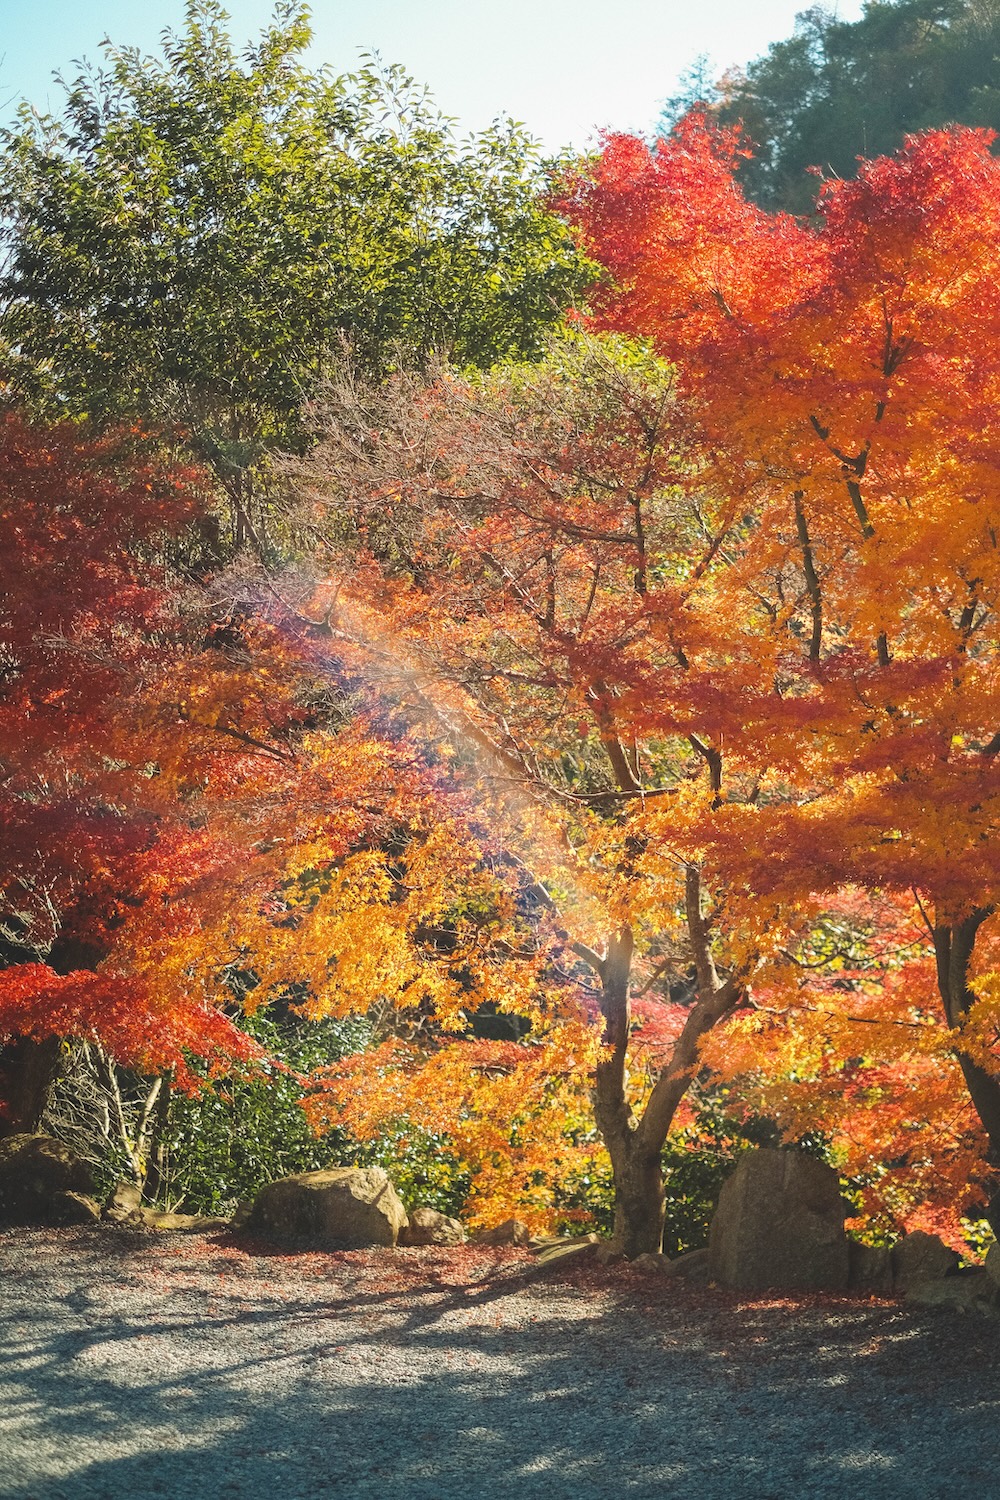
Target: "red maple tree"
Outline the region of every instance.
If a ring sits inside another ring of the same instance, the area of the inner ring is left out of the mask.
[[[447,790],[416,745],[326,661],[322,678],[310,670],[308,649],[240,606],[222,613],[202,591],[184,591],[167,566],[169,542],[203,514],[206,499],[197,474],[166,468],[139,433],[89,439],[72,427],[43,430],[10,416],[0,430],[0,551],[9,567],[0,629],[0,811],[3,821],[0,1031],[5,1133],[36,1128],[63,1039],[93,1038],[118,1062],[193,1087],[192,1057],[217,1070],[261,1055],[234,1022],[233,967],[253,976],[252,1005],[295,988],[313,1015],[383,1004],[418,1007],[431,991],[441,1014],[460,1011],[463,988],[436,951],[434,933],[459,898],[487,905],[476,931],[498,923],[460,809],[446,816]],[[449,924],[457,942],[464,927],[460,917]]]
[[[717,729],[753,776],[753,798],[728,787],[711,831],[712,858],[779,916],[815,893],[848,887],[910,895],[944,1022],[940,1050],[957,1062],[988,1141],[991,1162],[1000,1165],[995,909],[998,897],[995,652],[1000,521],[1000,469],[991,437],[1000,396],[997,367],[1000,171],[988,131],[934,131],[910,139],[895,157],[862,163],[856,181],[821,184],[815,223],[764,213],[744,200],[732,173],[739,140],[694,116],[655,148],[628,137],[611,137],[589,176],[568,185],[565,203],[590,250],[611,272],[596,313],[602,325],[647,337],[674,363],[700,484],[730,495],[733,506],[716,544],[734,560],[724,575],[726,666],[717,683]]]

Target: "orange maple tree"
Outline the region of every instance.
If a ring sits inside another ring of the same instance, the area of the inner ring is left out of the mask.
[[[324,440],[305,469],[313,523],[330,537],[328,563],[310,606],[337,644],[404,707],[414,723],[453,746],[455,774],[474,784],[491,838],[525,877],[544,977],[560,988],[555,1003],[582,1003],[594,1022],[578,1068],[592,1070],[593,1110],[615,1174],[615,1245],[629,1256],[660,1249],[664,1215],[661,1148],[700,1063],[700,1041],[750,1001],[750,985],[762,983],[797,926],[794,910],[781,927],[745,887],[725,883],[712,829],[725,801],[724,768],[742,797],[752,797],[753,774],[739,748],[723,762],[727,698],[731,633],[718,616],[732,604],[720,581],[737,562],[718,547],[740,506],[727,491],[690,480],[687,426],[668,366],[637,347],[579,336],[559,346],[542,368],[508,371],[471,384],[443,373],[430,383],[404,379],[378,392],[341,391]],[[345,569],[344,537],[350,533],[356,548]]]
[[[929,991],[936,989],[939,1021],[927,1091],[961,1072],[995,1167],[1000,1164],[1000,1061],[997,1056],[997,724],[995,636],[1000,575],[1000,470],[992,437],[999,401],[996,286],[1000,264],[1000,172],[988,132],[955,129],[914,136],[895,157],[862,163],[856,181],[821,184],[815,222],[764,213],[743,198],[733,174],[740,140],[693,115],[655,148],[630,137],[611,137],[589,173],[567,186],[565,207],[580,227],[585,246],[610,272],[596,315],[602,326],[649,338],[673,364],[701,483],[733,500],[714,542],[732,562],[717,578],[727,667],[716,683],[715,730],[752,776],[752,797],[725,781],[711,832],[711,857],[780,920],[817,892],[854,888],[907,900],[924,943],[907,974],[910,1021],[926,1020]],[[916,1088],[908,1116],[919,1123],[923,1092]],[[881,993],[890,1010],[900,996],[888,979]]]
[[[90,440],[73,428],[42,430],[9,416],[0,431],[0,551],[10,566],[0,638],[3,666],[0,717],[3,962],[0,984],[4,1132],[36,1128],[63,1039],[92,1038],[113,1058],[147,1073],[169,1072],[182,1087],[195,1087],[191,1058],[204,1059],[210,1073],[262,1056],[236,1024],[232,969],[254,976],[249,1005],[295,991],[311,1014],[433,1005],[443,1023],[460,1012],[474,958],[506,920],[503,893],[480,860],[459,806],[449,812],[446,780],[373,700],[326,665],[322,680],[308,671],[308,652],[238,606],[222,615],[201,597],[165,585],[164,545],[202,513],[206,500],[197,475],[166,470],[139,434]]]

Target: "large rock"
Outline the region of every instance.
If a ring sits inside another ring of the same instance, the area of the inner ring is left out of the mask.
[[[220,1216],[194,1215],[144,1208],[141,1212],[141,1222],[143,1226],[156,1231],[199,1234],[207,1234],[230,1229],[231,1221]]]
[[[363,1168],[342,1168],[298,1174],[267,1185],[258,1194],[246,1224],[246,1230],[280,1242],[291,1242],[323,1249],[348,1249],[375,1246],[394,1247],[408,1216],[386,1173],[378,1167]]]
[[[791,1151],[757,1150],[743,1155],[734,1173],[724,1183],[710,1230],[709,1253],[709,1277],[724,1286],[747,1290],[782,1289],[846,1290],[848,1283],[848,1242],[843,1225],[845,1209],[836,1172],[819,1161]]]
[[[994,1243],[989,1249],[984,1262],[984,1268],[994,1283],[1000,1288],[1000,1243]]]
[[[120,1226],[143,1227],[142,1189],[135,1182],[119,1181],[112,1190],[104,1206],[104,1216],[107,1221]]]
[[[398,1244],[405,1246],[443,1246],[464,1244],[466,1240],[464,1226],[457,1219],[426,1207],[416,1207],[410,1212],[407,1224],[400,1231]]]
[[[660,1275],[669,1274],[670,1260],[666,1255],[660,1252],[645,1252],[638,1255],[629,1262],[631,1268]]]
[[[101,1222],[101,1209],[95,1199],[89,1196],[74,1192],[65,1192],[54,1195],[52,1200],[50,1222],[61,1227],[95,1225]]]
[[[897,1289],[908,1289],[920,1282],[936,1280],[953,1275],[958,1271],[960,1259],[959,1255],[943,1243],[938,1236],[919,1231],[914,1231],[906,1235],[893,1246],[891,1256],[894,1279]]]
[[[679,1276],[698,1283],[706,1283],[710,1278],[710,1253],[708,1247],[701,1247],[669,1260],[664,1268],[664,1273],[669,1276]]]
[[[1000,1310],[1000,1289],[986,1271],[981,1269],[937,1278],[918,1279],[908,1286],[905,1293],[907,1302],[924,1307],[943,1308],[955,1311],[996,1315]]]
[[[83,1211],[66,1196],[77,1195],[89,1199],[95,1190],[90,1167],[61,1142],[44,1135],[20,1134],[0,1139],[0,1223],[11,1225],[53,1225],[81,1221],[76,1210]]]
[[[508,1245],[517,1246],[526,1246],[531,1243],[532,1235],[528,1226],[516,1218],[510,1218],[491,1228],[478,1230],[471,1236],[472,1242],[479,1245],[494,1246]]]

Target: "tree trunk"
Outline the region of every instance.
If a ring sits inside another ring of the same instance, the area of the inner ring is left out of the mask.
[[[605,1019],[604,1052],[596,1068],[594,1102],[596,1120],[612,1161],[615,1195],[613,1247],[629,1257],[661,1250],[665,1215],[661,1153],[677,1109],[698,1071],[700,1039],[739,1005],[743,991],[737,975],[721,980],[712,959],[710,924],[702,912],[702,886],[699,868],[689,865],[686,877],[687,924],[698,978],[697,997],[666,1066],[660,1072],[640,1121],[635,1116],[627,1101],[627,1051],[631,1020],[629,982],[633,950],[632,932],[626,926],[610,940],[604,960],[591,956],[602,983],[601,1009]]]
[[[52,1086],[60,1072],[62,1056],[62,1039],[52,1036],[39,1039],[15,1035],[0,1047],[0,1104],[5,1112],[0,1117],[0,1138],[21,1133],[33,1133],[37,1131],[48,1102]],[[53,945],[47,957],[48,965],[58,974],[67,974],[78,968],[93,968],[104,954],[86,940],[60,938]],[[16,944],[6,943],[0,946],[0,967],[5,968],[18,963],[39,961],[35,950],[19,948]]]
[[[170,1118],[172,1073],[168,1073],[160,1076],[158,1089],[150,1091],[148,1117],[145,1127],[140,1133],[148,1136],[143,1143],[145,1162],[144,1197],[147,1202],[154,1204],[166,1190],[169,1153],[168,1136]]]
[[[34,1133],[38,1131],[48,1100],[52,1085],[58,1075],[61,1058],[61,1040],[55,1036],[37,1040],[27,1037],[16,1037],[0,1049],[0,1097],[3,1101],[5,1112],[0,1118],[0,1138],[23,1133]]]
[[[619,1139],[609,1148],[614,1172],[614,1223],[612,1241],[613,1248],[630,1259],[646,1253],[658,1254],[662,1248],[665,1217],[665,1197],[659,1149],[652,1153],[642,1148],[634,1130],[627,1136]]]
[[[933,932],[937,969],[938,986],[948,1026],[957,1030],[962,1027],[976,998],[969,985],[969,971],[976,938],[981,925],[993,912],[993,908],[979,908],[961,922],[953,925],[936,925]],[[984,1069],[957,1046],[955,1055],[962,1071],[970,1098],[988,1140],[987,1161],[996,1173],[1000,1173],[1000,1078]],[[995,1181],[986,1209],[986,1215],[995,1234],[1000,1238],[1000,1183]]]
[[[601,1009],[605,1020],[604,1052],[596,1067],[594,1097],[595,1117],[612,1161],[615,1198],[613,1247],[630,1258],[645,1252],[657,1252],[661,1249],[664,1218],[664,1199],[659,1148],[651,1151],[638,1139],[639,1125],[626,1099],[626,1058],[630,1026],[629,983],[633,949],[632,929],[624,926],[608,943],[606,956],[600,963],[599,972],[602,983]]]

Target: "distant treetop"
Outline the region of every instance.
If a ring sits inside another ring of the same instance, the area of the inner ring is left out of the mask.
[[[859,157],[871,158],[896,150],[907,134],[952,123],[1000,127],[1000,0],[868,0],[857,22],[841,22],[833,11],[818,4],[798,14],[792,36],[772,45],[766,54],[712,83],[701,58],[689,72],[677,98],[668,100],[658,128],[668,132],[687,107],[702,102],[725,124],[743,123],[755,154],[739,169],[744,188],[762,206],[804,213],[812,207],[817,184],[809,169],[817,167],[824,176],[853,178]]]

